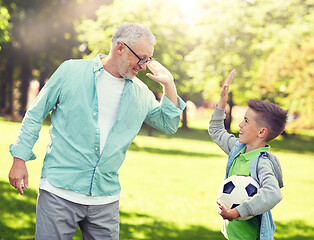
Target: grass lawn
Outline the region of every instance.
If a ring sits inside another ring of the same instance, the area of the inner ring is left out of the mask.
[[[121,227],[120,239],[189,240],[224,239],[219,231],[223,220],[217,213],[215,201],[217,189],[224,177],[226,157],[222,151],[210,140],[205,127],[202,129],[180,130],[175,135],[166,136],[153,131],[153,137],[146,136],[147,129],[143,129],[127,153],[126,159],[119,172],[122,188],[120,204]],[[314,196],[311,192],[314,185],[313,171],[314,167],[314,136],[294,136],[285,139],[281,137],[271,143],[272,151],[277,155],[281,162],[283,170],[285,187],[281,190],[284,198],[272,211],[277,229],[275,238],[280,240],[307,240],[314,239],[314,222],[311,218],[314,214]],[[0,240],[29,239],[34,239],[35,215],[37,188],[46,147],[49,141],[48,126],[43,126],[39,140],[33,148],[38,160],[27,162],[30,189],[25,191],[25,196],[20,196],[8,183],[8,173],[12,163],[12,159],[8,151],[9,144],[15,142],[20,123],[7,122],[0,119],[0,215]],[[72,239],[82,239],[79,230]]]

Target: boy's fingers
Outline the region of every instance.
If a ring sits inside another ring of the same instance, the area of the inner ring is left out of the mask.
[[[230,73],[226,81],[226,84],[230,85],[236,73],[236,72],[234,68]]]
[[[229,85],[227,84],[226,84],[222,87],[224,87],[224,91],[227,91],[227,93],[229,89]]]
[[[229,90],[229,86],[226,84],[224,84],[221,90],[220,95],[223,97],[227,95]]]

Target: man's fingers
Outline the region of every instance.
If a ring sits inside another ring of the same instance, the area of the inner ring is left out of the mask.
[[[17,186],[18,179],[16,179],[12,177],[9,175],[9,182],[15,189]]]
[[[19,188],[17,189],[22,196],[24,193],[22,189],[23,188]]]
[[[23,189],[28,188],[28,175],[26,166],[24,160],[18,158],[14,158],[13,161],[13,163],[11,169],[9,173],[9,181],[11,185],[19,191],[22,196],[24,194]]]
[[[16,185],[15,187],[20,193],[22,196],[24,194],[23,189],[22,185],[23,186],[21,183],[21,181],[17,181],[19,182],[16,182],[15,186]]]
[[[16,189],[18,190],[21,195],[23,195],[24,194],[23,189],[28,189],[28,177],[25,177],[22,183],[22,179],[9,179],[10,184]]]
[[[24,187],[24,188],[28,189],[29,188],[28,185],[28,176],[29,175],[25,176],[24,181],[23,179]]]
[[[147,73],[146,76],[147,76],[151,79],[156,81],[157,80],[156,76],[150,73]]]
[[[10,177],[9,179],[9,183],[14,187],[15,187],[14,184],[13,179],[12,181]]]
[[[148,64],[147,65],[147,66],[151,72],[155,74],[156,69],[155,68],[159,65],[157,64],[162,65],[156,61],[152,61]]]

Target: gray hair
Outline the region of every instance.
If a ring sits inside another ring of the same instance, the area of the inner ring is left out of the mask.
[[[156,44],[156,40],[154,36],[147,26],[137,23],[130,23],[126,22],[116,28],[112,36],[112,42],[111,49],[115,46],[120,42],[125,42],[129,44],[137,43],[143,35],[146,39],[146,40],[154,45]]]

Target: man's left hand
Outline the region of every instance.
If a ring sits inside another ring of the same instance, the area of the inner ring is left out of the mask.
[[[162,85],[166,85],[174,82],[174,79],[172,75],[167,68],[166,68],[161,64],[157,61],[151,61],[147,66],[149,69],[153,74],[149,73],[146,74],[148,77]]]

